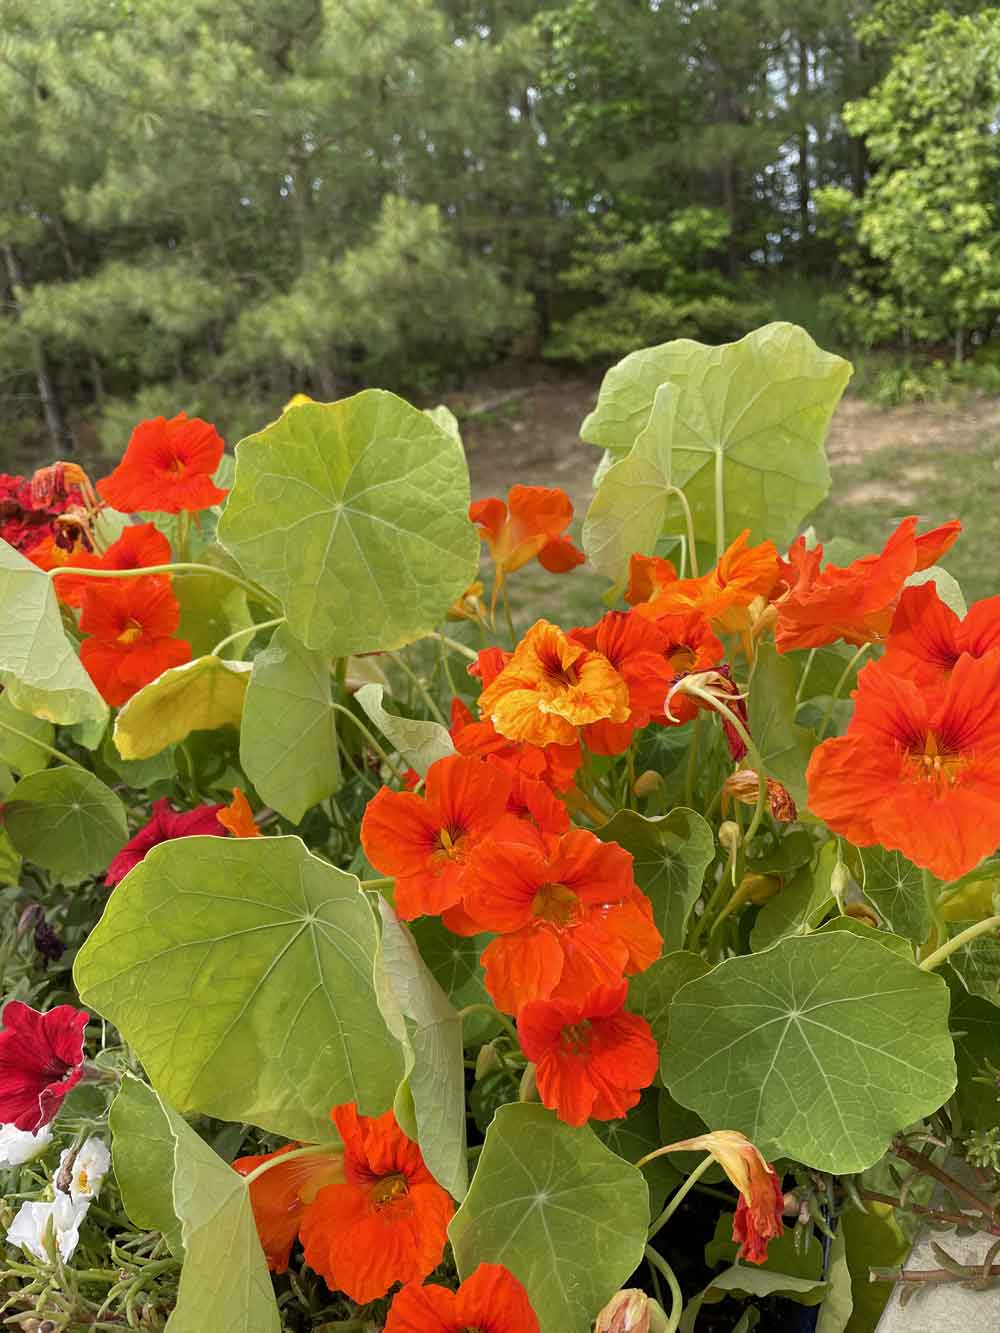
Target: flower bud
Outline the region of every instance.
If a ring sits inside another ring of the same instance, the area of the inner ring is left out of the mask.
[[[539,1100],[539,1096],[536,1077],[536,1069],[534,1063],[528,1063],[524,1070],[520,1081],[518,1099],[521,1103]]]
[[[734,853],[739,847],[741,840],[741,832],[738,824],[730,820],[725,820],[720,825],[718,832],[719,842],[727,852]]]
[[[476,1059],[475,1074],[475,1081],[480,1081],[489,1074],[498,1071],[502,1066],[500,1058],[492,1042],[481,1047]]]
[[[638,1289],[625,1289],[618,1292],[598,1315],[595,1327],[595,1333],[649,1333],[651,1323],[650,1300],[644,1292]]]
[[[633,785],[633,793],[638,797],[645,797],[650,795],[662,786],[662,777],[652,769],[645,771],[638,776]]]
[[[773,876],[752,873],[744,876],[739,887],[745,898],[755,905],[761,905],[777,894],[783,886],[781,878]]]
[[[865,902],[860,901],[846,904],[843,909],[843,915],[855,919],[876,929],[880,927],[880,921],[874,910]]]

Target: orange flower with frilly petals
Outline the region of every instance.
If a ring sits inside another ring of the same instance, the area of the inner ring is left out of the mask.
[[[845,735],[824,742],[813,752],[807,770],[809,810],[835,831],[861,847],[876,844],[898,852],[948,882],[972,869],[1000,845],[1000,712],[995,703],[1000,694],[1000,649],[977,659],[963,654],[943,686],[930,691],[894,674],[884,661],[869,664],[859,675],[854,714]]]
[[[428,769],[424,793],[398,792],[383,787],[368,804],[361,825],[361,841],[369,861],[383,873],[396,878],[394,908],[406,920],[425,914],[438,914],[460,902],[465,891],[467,865],[471,851],[506,818],[516,824],[516,818],[506,814],[513,779],[502,767],[477,758],[458,755],[440,759]]]
[[[91,580],[102,586],[86,588],[79,628],[89,636],[80,647],[81,661],[107,703],[116,707],[124,703],[138,690],[168,669],[191,660],[190,644],[173,637],[179,622],[179,604],[165,579],[157,577],[141,577],[118,580]]]
[[[545,836],[524,825],[521,841],[486,840],[472,855],[464,911],[480,930],[498,933],[482,953],[486,986],[498,1008],[514,1014],[530,1000],[551,998],[581,1000],[599,985],[617,985],[624,975],[644,970],[661,955],[662,939],[653,922],[651,905],[634,883],[631,855],[615,843],[603,843],[588,831],[574,827],[561,837]]]
[[[544,781],[530,777],[516,769],[511,773],[512,785],[507,804],[508,811],[519,819],[530,824],[542,833],[561,834],[567,832],[570,827],[570,820],[567,808]]]
[[[629,746],[636,730],[646,725],[653,714],[660,713],[673,676],[667,657],[668,640],[656,625],[634,613],[608,612],[595,626],[571,630],[570,639],[604,656],[627,683],[630,714],[626,722],[604,720],[589,724],[583,729],[583,738],[589,749],[598,754],[611,755],[623,753]]]
[[[639,1101],[641,1090],[649,1085],[657,1074],[659,1059],[658,1048],[647,1020],[624,1010],[627,982],[597,988],[581,1001],[540,1000],[526,1004],[517,1015],[518,1032],[524,1054],[536,1064],[536,1079],[541,1101],[569,1125],[580,1126],[592,1118],[607,1120],[623,1117]]]
[[[305,1155],[271,1167],[249,1185],[250,1200],[258,1233],[270,1271],[281,1274],[287,1270],[290,1253],[306,1209],[322,1187],[344,1180],[343,1153],[332,1151]],[[296,1149],[297,1144],[290,1144],[276,1152],[239,1158],[231,1164],[240,1175],[247,1176],[266,1162],[276,1161]]]
[[[927,686],[944,684],[963,653],[977,658],[1000,646],[1000,595],[976,602],[962,620],[940,599],[933,583],[923,585],[904,589],[894,614],[883,660],[887,670]]]
[[[246,795],[238,788],[233,788],[233,799],[229,806],[219,810],[216,817],[220,824],[236,837],[243,838],[259,837],[263,834],[255,821]]]
[[[669,585],[674,584],[678,578],[675,566],[669,559],[635,553],[630,556],[629,577],[624,596],[625,601],[631,606],[651,601],[661,591]]]
[[[122,461],[110,475],[97,483],[97,490],[105,501],[120,512],[152,511],[174,513],[203,510],[224,500],[228,492],[214,485],[212,478],[223,456],[224,443],[213,425],[199,418],[190,419],[182,412],[169,420],[159,417],[141,422],[134,429]]]
[[[558,627],[542,619],[529,629],[507,665],[479,697],[480,716],[490,719],[498,732],[509,739],[540,746],[551,744],[572,745],[577,739],[577,729],[599,721],[624,722],[630,717],[628,684],[602,654],[593,652],[570,640]]]
[[[171,548],[168,540],[151,522],[125,527],[118,539],[109,546],[102,556],[83,551],[69,553],[55,547],[52,553],[37,551],[32,556],[40,556],[34,561],[47,569],[66,565],[98,569],[135,569],[169,563],[171,559]],[[55,575],[53,582],[60,601],[69,606],[81,607],[85,590],[97,587],[98,580],[68,575]],[[159,576],[169,581],[170,575],[163,575]],[[51,563],[42,563],[50,557]]]
[[[664,616],[654,623],[664,639],[663,651],[668,667],[668,689],[684,676],[709,671],[723,661],[725,653],[723,645],[713,632],[708,620],[700,611],[688,611]],[[700,705],[692,696],[675,695],[671,702],[671,718],[666,715],[664,705],[665,693],[653,715],[655,721],[663,725],[680,725],[693,719]]]
[[[331,1113],[344,1144],[344,1183],[324,1186],[304,1212],[299,1230],[306,1261],[329,1285],[362,1305],[383,1296],[396,1282],[422,1281],[441,1261],[454,1205],[449,1195],[431,1176],[418,1146],[401,1131],[391,1110],[377,1118],[360,1117],[353,1103],[335,1108]]]
[[[748,546],[749,530],[744,530],[725,551],[713,569],[703,576],[662,584],[658,582],[652,599],[635,608],[641,615],[654,620],[696,610],[723,632],[740,633],[749,625],[748,607],[759,597],[768,597],[780,577],[779,557],[774,544],[768,540],[756,546]]]
[[[511,741],[498,733],[491,721],[477,721],[461,699],[452,700],[450,735],[459,754],[493,759],[510,770],[544,782],[560,793],[573,785],[574,777],[583,762],[579,739],[571,745],[549,745],[541,747]]]
[[[844,567],[828,565],[821,570],[822,544],[807,551],[804,538],[798,537],[781,569],[789,590],[776,601],[777,617],[775,640],[779,652],[818,647],[842,639],[854,646],[884,638],[890,630],[894,610],[908,576],[935,563],[953,544],[962,528],[957,519],[916,537],[917,517],[911,516],[901,521],[880,554],[867,555]]]
[[[385,1333],[465,1333],[473,1329],[485,1333],[539,1333],[539,1323],[523,1286],[503,1265],[481,1264],[456,1291],[433,1284],[422,1286],[416,1283],[407,1283],[396,1296],[385,1323]]]
[[[496,571],[494,600],[507,575],[522,567],[535,557],[549,573],[564,573],[583,563],[585,557],[564,534],[573,516],[572,504],[563,489],[516,485],[509,492],[507,504],[495,497],[471,503],[469,510],[469,520],[478,526],[481,537],[490,548]]]

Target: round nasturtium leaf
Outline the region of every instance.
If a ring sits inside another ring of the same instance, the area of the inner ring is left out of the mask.
[[[661,1069],[671,1094],[713,1126],[743,1131],[768,1158],[787,1157],[835,1174],[863,1171],[881,1157],[892,1134],[938,1109],[954,1091],[956,1080],[954,1052],[948,1028],[949,995],[944,981],[874,942],[840,931],[827,934],[787,938],[762,953],[732,958],[681,988],[672,1000],[668,1043]]]
[[[208,655],[167,670],[132,696],[117,715],[113,735],[115,745],[122,759],[139,760],[157,755],[169,745],[183,740],[194,730],[212,730],[224,726],[239,727],[252,668],[250,663],[225,660]]]
[[[537,1104],[515,1103],[500,1106],[489,1128],[468,1195],[448,1228],[460,1276],[464,1279],[481,1263],[503,1264],[524,1284],[543,1333],[589,1333],[596,1315],[641,1261],[649,1222],[648,1190],[641,1173],[606,1147],[588,1126],[573,1128],[560,1121],[553,1112]]]
[[[66,879],[75,880],[103,871],[128,839],[125,809],[119,798],[93,774],[80,768],[66,766],[37,772],[21,779],[13,789],[4,807],[4,824],[12,844],[24,859]]]
[[[233,840],[206,836],[173,840],[156,846],[117,886],[102,917],[77,957],[73,973],[82,1001],[114,1023],[140,1059],[156,1088],[180,1111],[251,1123],[289,1138],[318,1141],[332,1136],[329,1112],[333,1105],[354,1100],[363,1114],[379,1114],[390,1106],[403,1069],[399,1048],[382,1019],[373,989],[376,923],[356,878],[312,855],[298,837]]]
[[[387,391],[368,390],[336,403],[299,405],[236,447],[236,478],[219,526],[219,539],[249,574],[281,599],[292,632],[309,647],[337,656],[396,648],[418,639],[434,628],[475,576],[480,541],[467,516],[470,494],[468,471],[461,442],[427,415]]]

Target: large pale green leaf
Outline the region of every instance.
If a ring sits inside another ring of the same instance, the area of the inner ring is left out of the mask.
[[[628,992],[627,1007],[647,1020],[662,1050],[668,1039],[670,1005],[675,994],[683,985],[710,970],[710,965],[701,955],[688,951],[680,950],[668,954],[653,963],[651,967],[631,978]]]
[[[594,410],[585,420],[580,432],[585,441],[610,449],[631,449],[648,422],[658,387],[669,383],[678,393],[670,445],[669,481],[684,490],[691,508],[698,540],[715,541],[715,496],[718,483],[724,495],[726,542],[748,527],[753,541],[769,537],[783,545],[793,538],[803,518],[826,496],[831,482],[823,445],[827,425],[852,371],[848,361],[820,350],[804,330],[788,323],[772,323],[734,343],[713,347],[683,339],[633,353],[607,372]],[[684,532],[683,512],[676,501],[669,501],[664,525],[668,532]]]
[[[89,719],[100,722],[109,712],[64,632],[59,606],[50,577],[4,541],[0,540],[0,604],[4,608],[0,624],[0,683],[9,691],[11,703],[21,710],[56,723],[67,724]]]
[[[329,657],[305,647],[285,626],[278,626],[268,647],[256,655],[244,704],[240,736],[240,762],[263,801],[297,824],[309,808],[337,791],[340,785],[340,766]]]
[[[13,845],[5,829],[0,834],[0,886],[15,885],[19,883],[22,864],[22,858]]]
[[[82,1000],[115,1024],[138,1055],[158,1090],[180,1109],[255,1124],[289,1138],[321,1140],[332,1135],[328,1114],[334,1104],[355,1100],[364,1113],[382,1113],[391,1102],[401,1075],[401,1056],[378,1011],[372,979],[376,939],[375,921],[354,877],[311,855],[298,837],[233,840],[207,836],[170,841],[154,848],[115,889],[103,916],[78,955],[73,973]]]
[[[897,852],[875,846],[859,849],[864,871],[864,892],[892,931],[907,938],[917,945],[924,943],[930,931],[931,918],[921,871]]]
[[[397,396],[381,390],[368,390],[337,403],[300,405],[237,446],[236,479],[219,526],[219,538],[252,576],[281,599],[292,631],[308,646],[339,656],[402,646],[428,633],[475,577],[480,542],[467,516],[470,495],[468,472],[461,443],[447,430]]]
[[[172,1195],[174,1212],[180,1221],[185,1256],[175,1306],[166,1324],[168,1333],[280,1333],[281,1322],[270,1276],[258,1236],[248,1189],[243,1178],[218,1156],[171,1107],[158,1098],[174,1140]]]
[[[655,922],[663,937],[665,950],[678,949],[683,945],[689,917],[700,893],[705,872],[715,853],[715,841],[711,828],[699,814],[684,807],[677,807],[667,815],[649,818],[632,811],[621,810],[596,831],[602,840],[619,844],[633,854],[635,881],[651,900]]]
[[[251,670],[251,664],[206,656],[167,670],[132,696],[117,715],[113,734],[114,742],[122,758],[135,760],[153,757],[169,745],[183,740],[194,730],[213,730],[226,725],[239,727]]]
[[[49,749],[53,744],[54,728],[50,722],[33,716],[15,707],[10,698],[9,692],[5,690],[0,695],[0,761],[22,776],[26,776],[46,768],[52,759]]]
[[[358,704],[410,766],[423,776],[434,762],[456,753],[448,730],[436,721],[403,718],[389,712],[383,706],[384,686],[368,682],[357,691],[355,697]]]
[[[106,869],[110,861],[128,839],[125,809],[119,798],[94,775],[80,768],[65,766],[34,773],[17,783],[6,802],[4,816],[6,829],[15,848],[25,859],[68,879],[75,880]]]
[[[914,962],[914,950],[912,944],[904,937],[882,928],[876,928],[851,916],[841,915],[835,916],[820,927],[816,934],[822,935],[835,932],[845,932],[874,942],[888,949],[897,956],[910,962]]]
[[[217,643],[239,630],[249,630],[253,622],[248,610],[246,592],[229,579],[217,573],[182,573],[173,580],[173,588],[180,606],[180,617],[177,635],[191,645],[192,658],[210,654]],[[248,633],[225,650],[231,658],[241,659],[253,637]]]
[[[671,1003],[670,1038],[662,1070],[671,1094],[713,1125],[742,1130],[768,1158],[787,1156],[818,1169],[839,1173],[861,1171],[880,1158],[892,1134],[937,1109],[952,1093],[956,1082],[953,1049],[948,1029],[948,992],[944,981],[895,956],[882,945],[842,932],[785,939],[764,953],[732,958],[681,988]]]
[[[109,1125],[112,1135],[112,1155],[115,1177],[127,1215],[138,1228],[161,1231],[173,1255],[183,1257],[180,1223],[174,1213],[172,1188],[175,1141],[163,1104],[150,1086],[131,1076],[125,1076],[109,1111]]]
[[[464,1279],[481,1263],[503,1264],[524,1284],[543,1333],[588,1333],[598,1312],[635,1269],[642,1257],[649,1217],[647,1186],[640,1172],[604,1146],[589,1127],[572,1128],[557,1119],[554,1113],[534,1103],[500,1106],[489,1129],[468,1195],[448,1227],[460,1276]]]
[[[465,1076],[461,1018],[425,964],[408,928],[401,923],[385,899],[379,899],[382,931],[375,967],[375,988],[386,1023],[404,1051],[408,1089],[412,1099],[417,1136],[426,1164],[439,1183],[458,1199],[464,1198],[468,1185],[465,1121]]]
[[[412,923],[410,929],[425,963],[457,1010],[469,1005],[493,1005],[484,983],[484,972],[480,960],[482,952],[489,940],[490,935],[460,936],[446,930],[439,917],[422,917]],[[463,1039],[465,1047],[477,1047],[500,1032],[497,1023],[487,1013],[473,1012],[463,1020]]]
[[[795,722],[797,674],[793,661],[779,654],[772,643],[763,643],[759,647],[748,700],[749,730],[760,752],[766,774],[784,785],[800,808],[805,807],[807,797],[805,770],[816,741],[814,733]]]

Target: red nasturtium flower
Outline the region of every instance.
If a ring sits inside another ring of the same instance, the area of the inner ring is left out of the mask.
[[[456,1291],[433,1284],[407,1283],[395,1297],[385,1324],[385,1333],[467,1333],[470,1329],[483,1333],[538,1333],[539,1324],[523,1285],[502,1265],[481,1264]]]
[[[644,970],[660,956],[663,940],[653,921],[651,905],[634,883],[631,855],[615,843],[603,843],[591,832],[576,827],[560,837],[540,835],[525,824],[521,842],[489,839],[473,852],[463,909],[480,930],[498,933],[482,953],[486,986],[498,1008],[516,1014],[530,1000],[550,998],[581,1000],[599,985],[618,985],[624,975]]]
[[[962,620],[940,599],[932,583],[904,589],[894,615],[883,659],[887,670],[926,686],[945,683],[963,653],[977,658],[1000,646],[1000,595],[976,602]]]
[[[783,1234],[783,1194],[780,1178],[753,1143],[738,1131],[718,1130],[670,1145],[665,1151],[704,1151],[710,1153],[723,1168],[740,1195],[733,1224],[733,1237],[741,1246],[738,1256],[760,1265],[766,1261],[769,1241]]]
[[[211,424],[199,418],[190,419],[182,412],[169,420],[159,417],[141,422],[134,429],[122,461],[110,475],[97,483],[97,489],[104,500],[120,512],[152,511],[174,513],[203,510],[224,500],[227,492],[214,485],[212,478],[223,456],[224,442]]]
[[[658,1048],[647,1020],[624,1010],[627,982],[596,988],[581,1001],[539,1000],[526,1004],[517,1015],[518,1033],[525,1056],[536,1064],[536,1079],[541,1101],[567,1123],[578,1127],[592,1118],[603,1120],[618,1119],[639,1102],[641,1090],[651,1083],[657,1072],[659,1061]]]
[[[588,748],[596,754],[613,755],[623,753],[629,746],[636,730],[647,725],[652,715],[662,712],[663,703],[673,675],[667,658],[668,641],[656,625],[634,614],[611,611],[595,625],[571,630],[569,639],[603,656],[626,682],[630,714],[625,722],[603,720],[588,724],[583,730],[583,738]]]
[[[273,1166],[250,1184],[249,1193],[257,1229],[270,1271],[281,1274],[287,1270],[291,1249],[298,1234],[305,1210],[314,1200],[318,1191],[328,1185],[344,1182],[343,1153],[332,1150],[328,1153],[310,1154]],[[299,1146],[290,1144],[276,1152],[239,1158],[231,1164],[240,1175],[247,1176],[266,1162],[276,1161]]]
[[[220,808],[216,816],[219,823],[229,832],[238,838],[249,838],[262,836],[261,830],[256,823],[246,795],[238,788],[233,788],[233,800],[229,805]]]
[[[919,536],[915,534],[918,518],[911,516],[903,519],[880,553],[865,556],[844,567],[828,565],[821,570],[822,544],[807,550],[804,537],[799,537],[790,549],[781,573],[789,589],[775,603],[777,614],[775,641],[779,652],[816,647],[842,639],[856,646],[887,636],[897,601],[909,576],[934,564],[952,545],[961,531],[961,523],[954,520]]]
[[[33,485],[33,479],[7,474],[0,474],[0,537],[25,555],[30,556],[44,540],[54,538],[57,530],[54,520],[69,509],[79,507],[83,501],[82,492],[74,485],[62,485],[55,492],[39,493],[39,488]]]
[[[894,674],[884,661],[871,663],[859,674],[854,713],[845,735],[824,742],[813,752],[807,771],[809,809],[835,832],[862,846],[877,844],[900,853],[947,882],[961,876],[1000,846],[1000,688],[1000,651],[995,650],[980,658],[962,655],[943,687],[928,690]]]
[[[116,707],[125,703],[135,692],[167,670],[190,660],[191,650],[188,642],[173,637],[179,622],[179,604],[165,579],[155,576],[115,580],[91,580],[97,587],[88,587],[84,593],[80,629],[89,636],[81,645],[80,658],[106,703]]]
[[[303,1213],[300,1230],[306,1261],[335,1290],[339,1290],[361,1304],[383,1296],[395,1282],[421,1281],[441,1262],[454,1203],[429,1172],[417,1145],[401,1131],[391,1110],[377,1118],[360,1117],[353,1103],[334,1108],[331,1114],[344,1145],[344,1183],[322,1187]]]
[[[45,570],[67,566],[114,570],[135,569],[168,563],[171,559],[171,548],[168,540],[151,522],[127,526],[116,541],[112,543],[102,555],[80,549],[68,551],[51,541],[44,543],[32,553],[31,559]],[[98,580],[69,575],[55,575],[53,582],[60,601],[69,606],[81,607],[85,590],[99,587]],[[168,584],[170,576],[164,575],[160,577]]]
[[[584,562],[585,557],[564,534],[572,519],[573,507],[566,493],[559,488],[516,485],[509,492],[507,503],[496,497],[474,502],[469,507],[469,520],[478,526],[480,535],[490,548],[496,571],[494,600],[507,575],[519,569],[536,557],[547,572],[564,573]]]
[[[20,1001],[11,1000],[3,1008],[0,1033],[0,1121],[27,1132],[35,1132],[54,1118],[66,1096],[84,1075],[84,1033],[90,1015],[68,1005],[60,1005],[46,1012],[39,1012]]]
[[[163,842],[177,838],[198,835],[224,836],[224,829],[220,826],[219,813],[226,808],[219,804],[205,804],[190,811],[179,813],[172,809],[168,799],[164,797],[153,803],[151,819],[125,845],[114,857],[105,875],[105,884],[109,887],[116,886],[132,868],[139,863],[152,848]]]
[[[399,915],[406,920],[425,914],[438,914],[462,901],[470,852],[506,817],[508,804],[513,778],[501,767],[477,758],[454,755],[437,761],[427,771],[424,793],[398,792],[383,787],[368,804],[361,825],[361,840],[367,857],[375,867],[396,880],[394,906]]]
[[[489,718],[498,732],[509,739],[540,746],[552,744],[571,745],[578,739],[577,729],[606,719],[617,724],[628,720],[630,713],[628,684],[603,655],[569,639],[556,625],[540,619],[527,631],[507,665],[483,691],[479,701],[481,716]]]

